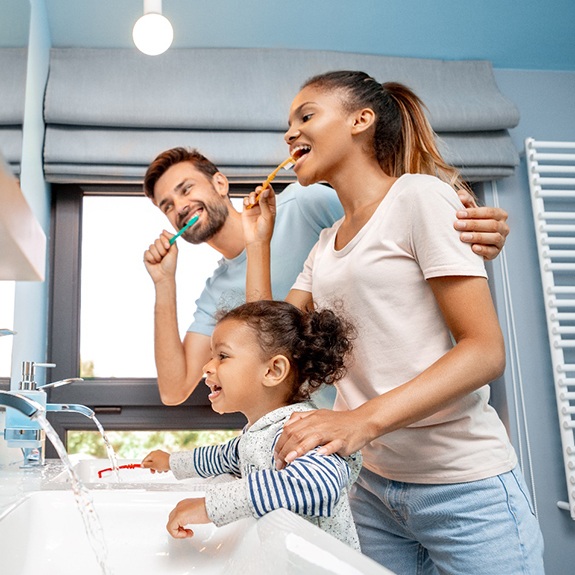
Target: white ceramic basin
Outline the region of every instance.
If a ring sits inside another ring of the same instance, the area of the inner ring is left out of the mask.
[[[285,510],[273,511],[260,520],[245,519],[218,529],[213,524],[193,526],[195,537],[185,540],[175,540],[168,535],[165,526],[169,512],[179,500],[200,493],[135,490],[99,490],[91,492],[95,509],[101,523],[108,552],[108,567],[114,575],[154,575],[219,574],[282,575],[286,574],[390,575],[389,571],[297,516]],[[90,545],[72,491],[38,491],[29,495],[0,518],[0,541],[4,550],[1,561],[2,573],[13,575],[101,575],[102,571]]]

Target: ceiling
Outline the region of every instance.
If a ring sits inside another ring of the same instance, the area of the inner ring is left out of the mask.
[[[456,0],[289,0],[163,0],[163,12],[172,22],[174,29],[174,48],[197,47],[263,47],[338,50],[399,56],[450,59],[487,59],[500,68],[575,70],[575,42],[572,37],[575,20],[575,1],[569,0],[539,1],[483,0],[471,3]],[[0,47],[26,45],[30,1],[41,8],[45,6],[52,45],[58,47],[132,47],[131,28],[143,11],[143,0],[0,0]]]

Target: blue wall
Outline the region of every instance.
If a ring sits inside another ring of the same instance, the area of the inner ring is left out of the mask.
[[[455,59],[487,59],[500,68],[575,70],[575,46],[573,28],[575,21],[575,2],[571,0],[483,0],[472,2],[461,0],[267,0],[211,0],[207,3],[196,0],[164,0],[163,12],[172,22],[174,29],[174,48],[191,47],[266,47],[338,50],[394,56]],[[46,0],[53,46],[132,47],[131,26],[142,13],[142,0]]]
[[[575,572],[575,524],[568,512],[557,508],[557,501],[567,501],[567,492],[561,447],[550,353],[548,345],[547,330],[524,152],[524,141],[528,136],[540,140],[563,141],[575,141],[575,72],[559,72],[504,70],[496,70],[496,79],[501,91],[518,106],[521,116],[520,124],[511,133],[517,149],[521,151],[521,163],[514,176],[496,182],[500,206],[508,211],[511,230],[505,249],[517,338],[518,374],[522,380],[528,437],[530,441],[530,459],[523,427],[520,401],[516,406],[510,368],[506,371],[505,382],[510,413],[511,429],[516,449],[517,439],[521,435],[524,454],[524,469],[529,482],[533,482],[539,517],[546,544],[545,560],[548,575],[561,575]],[[505,324],[501,292],[495,291],[500,315]],[[493,274],[501,280],[501,262],[494,262]],[[486,201],[492,205],[495,199],[487,194]],[[508,340],[508,351],[514,351]],[[534,475],[530,477],[530,465]]]
[[[50,192],[49,185],[45,183],[42,166],[42,157],[44,134],[43,109],[43,97],[49,65],[50,39],[45,8],[45,0],[30,0],[31,7],[30,22],[30,39],[28,47],[27,77],[25,103],[25,114],[23,130],[23,143],[20,185],[27,200],[49,239],[50,207]],[[18,335],[13,339],[11,388],[17,388],[21,372],[22,361],[46,362],[48,302],[48,281],[43,282],[17,282],[15,292],[14,319],[14,328]],[[44,378],[44,370],[39,370],[37,381],[41,384]],[[46,275],[49,275],[49,265],[46,265]]]

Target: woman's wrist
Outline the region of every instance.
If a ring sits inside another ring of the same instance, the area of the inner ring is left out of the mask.
[[[249,241],[246,241],[246,249],[251,253],[256,253],[260,251],[269,253],[271,249],[271,237],[264,239],[257,239]]]

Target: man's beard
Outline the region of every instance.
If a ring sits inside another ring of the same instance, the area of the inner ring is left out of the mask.
[[[229,215],[229,210],[225,201],[218,196],[218,201],[203,204],[203,215],[201,223],[192,225],[183,235],[183,238],[190,243],[197,245],[206,242],[215,236],[223,227]]]

